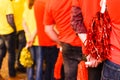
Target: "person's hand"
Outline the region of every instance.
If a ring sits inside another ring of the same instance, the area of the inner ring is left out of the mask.
[[[93,58],[91,55],[89,55],[86,57],[87,61],[86,63],[85,61],[86,67],[93,67],[93,68],[98,66],[98,65],[102,62],[98,59]]]
[[[60,45],[60,48],[59,48],[62,53],[62,47]]]
[[[29,47],[31,47],[33,45],[34,39],[34,35],[33,37],[30,33],[28,36],[27,45]]]
[[[30,47],[32,46],[33,42],[34,41],[29,41],[31,40],[27,41],[27,46]]]

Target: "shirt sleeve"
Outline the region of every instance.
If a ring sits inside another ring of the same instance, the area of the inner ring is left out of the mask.
[[[54,17],[53,19],[52,9],[51,2],[47,2],[45,8],[44,21],[43,21],[45,25],[50,25],[55,24]]]
[[[71,19],[71,23],[72,27],[76,33],[86,33],[87,31],[83,21],[83,17],[82,12],[80,6],[81,6],[79,2],[77,1],[79,0],[73,0],[72,8]]]

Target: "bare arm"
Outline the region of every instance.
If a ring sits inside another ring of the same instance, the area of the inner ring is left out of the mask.
[[[59,44],[59,41],[58,36],[55,30],[54,29],[54,25],[45,25],[45,31],[46,33],[51,39]]]
[[[71,22],[72,27],[74,31],[78,34],[79,38],[82,40],[83,44],[86,39],[87,35],[86,33],[87,31],[83,21],[83,17],[82,12],[80,7],[73,6],[72,9]]]
[[[7,15],[6,16],[7,20],[10,26],[13,28],[14,32],[16,32],[16,26],[14,20],[14,15],[13,14],[9,14]]]
[[[30,33],[25,20],[23,18],[23,28],[26,34],[26,35],[30,35]]]
[[[77,35],[79,36],[79,37],[84,44],[84,46],[85,44],[86,46],[85,41],[87,38],[87,34],[85,33],[81,33]]]
[[[32,39],[32,36],[29,30],[25,20],[23,18],[23,28],[27,37],[27,41],[26,45],[27,47],[31,47],[33,42],[31,39]]]

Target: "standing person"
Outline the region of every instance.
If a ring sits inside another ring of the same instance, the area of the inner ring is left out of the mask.
[[[45,30],[48,36],[54,41],[59,44],[62,48],[63,61],[64,67],[65,76],[65,80],[76,80],[77,76],[77,69],[78,64],[80,61],[82,57],[82,53],[81,46],[82,44],[79,38],[73,30],[70,24],[71,12],[72,0],[49,0],[48,4],[46,5],[45,14],[44,18]],[[54,25],[56,25],[56,27],[59,32],[59,34],[56,33],[54,29]]]
[[[34,0],[26,0],[25,3],[25,5],[23,15],[23,26],[25,31],[27,42],[26,46],[28,47],[32,56],[34,63],[32,66],[33,67],[27,68],[27,79],[30,80],[42,80],[42,68],[43,56],[41,47],[39,45],[37,31],[35,16],[33,15],[35,15],[34,12]]]
[[[88,31],[89,27],[90,29],[90,24],[92,21],[92,19],[99,10],[100,12],[100,0],[73,0],[72,15],[71,23],[73,28],[76,32],[80,38],[83,42],[84,45],[84,40],[85,42],[87,34],[86,32],[82,33],[81,32],[83,29],[83,27],[86,27]],[[103,64],[101,64],[97,67],[88,67],[88,79],[91,80],[100,80],[101,76],[101,73]],[[88,59],[89,56],[85,57]]]
[[[8,50],[8,68],[9,76],[10,78],[14,78],[16,77],[15,62],[15,54],[16,56],[15,51],[15,43],[16,31],[16,27],[14,21],[14,15],[13,11],[12,2],[9,0],[0,0],[0,35],[1,39],[0,50],[0,67],[1,69],[3,59],[7,52]]]
[[[22,19],[22,17],[24,8],[24,4],[25,0],[12,0],[14,11],[15,25],[16,23],[17,37],[16,35],[17,41],[16,41],[17,55],[17,66],[16,70],[20,72],[26,72],[26,68],[21,65],[19,60],[21,51],[23,47],[25,47],[26,42],[25,33],[23,29],[22,22],[23,17]]]
[[[42,54],[44,54],[44,58],[46,66],[45,65],[45,69],[44,80],[54,80],[54,68],[57,58],[58,54],[58,50],[57,45],[53,40],[51,40],[45,32],[44,29],[43,19],[44,13],[46,2],[48,2],[48,0],[36,0],[34,4],[35,18],[36,18],[37,30],[39,40],[39,44],[42,49]]]
[[[106,59],[103,66],[102,77],[101,75],[101,80],[120,80],[120,70],[119,72],[120,66],[120,34],[119,36],[120,32],[120,9],[117,7],[120,7],[120,0],[106,0],[107,10],[110,17],[111,23],[110,22],[111,26],[110,42],[110,52],[108,56],[107,57],[107,61]],[[105,0],[100,0],[103,1]]]

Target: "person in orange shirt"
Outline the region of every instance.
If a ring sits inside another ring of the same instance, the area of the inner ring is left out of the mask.
[[[83,42],[83,45],[86,39],[87,33],[88,32],[82,32],[84,29],[84,27],[88,29],[86,30],[90,29],[90,24],[92,21],[92,19],[95,15],[100,9],[100,0],[73,0],[72,5],[72,11],[71,20],[71,24],[73,28]],[[88,80],[100,80],[101,76],[101,73],[103,64],[99,64],[99,66],[95,65],[91,67],[88,67]],[[88,59],[89,56],[85,57]],[[94,61],[96,61],[95,59]]]
[[[101,78],[101,80],[120,80],[120,70],[119,72],[120,66],[120,53],[119,55],[120,51],[120,43],[119,45],[120,41],[120,34],[119,36],[120,32],[120,11],[118,7],[120,7],[120,0],[101,0],[100,4],[101,3],[105,5],[103,6],[107,6],[106,9],[108,12],[108,14],[110,18],[110,23],[109,23],[111,27],[110,38],[110,52],[106,57],[108,58],[104,61],[103,68]],[[94,66],[94,68],[96,64],[95,63],[91,65],[88,66]],[[98,62],[97,65],[99,64]]]
[[[63,59],[64,70],[65,76],[65,80],[76,80],[77,76],[77,72],[78,64],[81,60],[82,58],[82,47],[81,49],[82,44],[81,40],[79,38],[73,30],[70,23],[71,13],[72,0],[49,0],[48,4],[46,6],[44,18],[45,30],[45,31],[50,38],[61,46]],[[59,34],[56,33],[54,29],[54,25],[56,25],[56,27],[59,32]]]
[[[120,4],[120,0],[106,0],[107,10],[110,17],[111,23],[110,21],[111,27],[110,42],[110,53],[107,58],[107,61],[106,59],[103,66],[102,77],[101,75],[101,80],[120,80],[120,69],[119,71],[120,67],[120,34],[119,36],[120,32],[120,8],[119,10]],[[102,0],[100,1],[105,1],[103,0]]]
[[[54,80],[54,68],[57,58],[58,54],[58,50],[57,45],[54,41],[50,39],[46,33],[45,34],[44,27],[45,27],[43,23],[44,12],[46,3],[50,0],[35,0],[34,5],[34,10],[36,22],[37,28],[37,32],[38,36],[39,44],[42,49],[40,50],[42,50],[42,54],[44,55],[45,64],[46,64],[44,76],[44,80]]]

